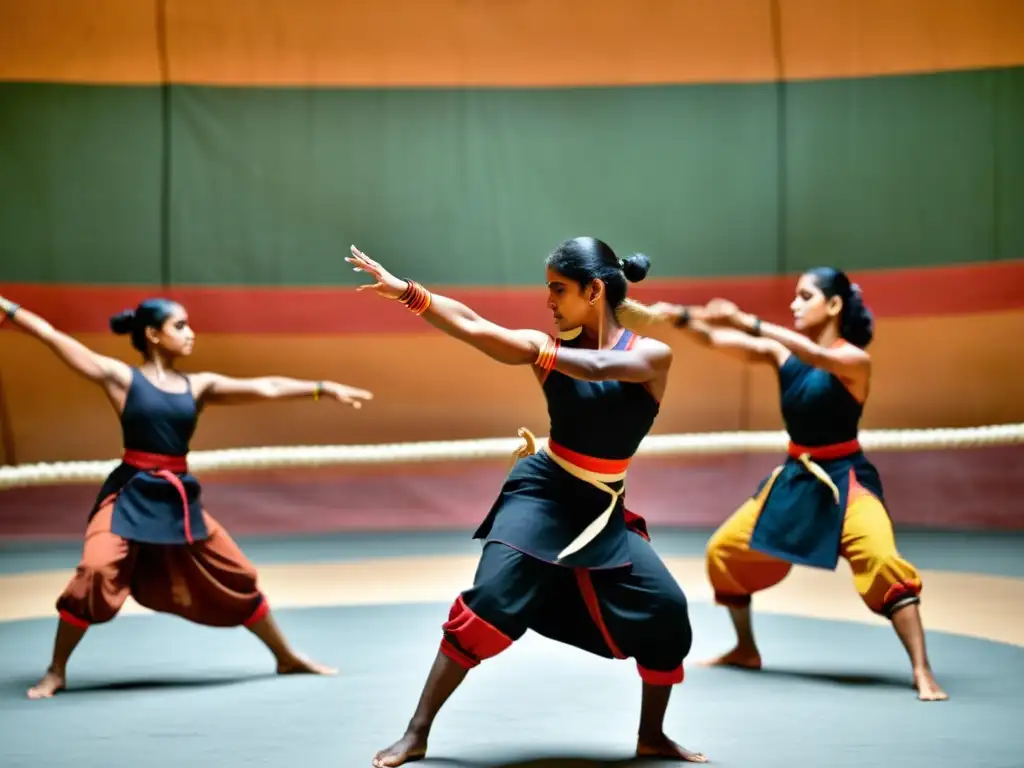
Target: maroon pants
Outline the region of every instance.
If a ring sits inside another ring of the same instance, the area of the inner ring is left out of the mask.
[[[164,545],[133,542],[110,532],[114,503],[110,501],[98,510],[87,527],[82,558],[73,577],[57,601],[57,608],[63,620],[82,628],[111,620],[119,611],[129,594],[141,605],[155,611],[176,615],[199,624],[217,627],[249,626],[266,616],[268,606],[257,585],[257,571],[226,531],[204,511],[209,538],[192,544]]]

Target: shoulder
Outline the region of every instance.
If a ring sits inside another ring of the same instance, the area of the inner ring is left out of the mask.
[[[211,388],[224,378],[219,374],[207,371],[182,373],[191,390],[194,398],[200,399],[209,392]]]
[[[666,364],[671,363],[673,356],[673,351],[671,346],[659,340],[648,337],[636,335],[630,348],[636,351],[642,352],[646,356],[653,360]]]
[[[871,376],[871,356],[867,351],[844,340],[841,340],[828,349],[829,357],[835,362],[844,367],[846,375],[841,375],[832,368],[833,375],[848,384],[855,379],[860,379]]]
[[[657,339],[645,336],[635,335],[631,345],[632,349],[643,349],[650,352],[660,354],[672,354],[672,349],[670,345]]]

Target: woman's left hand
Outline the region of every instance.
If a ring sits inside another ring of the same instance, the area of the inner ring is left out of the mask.
[[[345,385],[335,382],[323,382],[323,393],[333,398],[343,404],[349,405],[356,409],[361,408],[363,401],[368,401],[373,399],[373,394],[369,391]]]

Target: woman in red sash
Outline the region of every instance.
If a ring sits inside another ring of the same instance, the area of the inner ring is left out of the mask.
[[[187,455],[200,410],[206,405],[327,396],[356,408],[372,394],[331,382],[314,382],[275,377],[238,380],[212,373],[182,374],[175,369],[176,359],[190,355],[195,336],[184,308],[166,299],[151,299],[110,319],[113,332],[128,335],[145,360],[138,368],[96,353],[53,327],[43,319],[0,296],[0,319],[5,319],[47,344],[70,369],[101,386],[121,419],[124,449],[122,461],[106,479],[90,512],[80,565],[57,602],[59,621],[51,664],[42,680],[28,691],[29,698],[48,698],[65,686],[67,661],[90,626],[112,620],[130,594],[142,606],[207,626],[224,627],[244,626],[265,643],[276,659],[278,673],[334,673],[329,669],[299,656],[291,649],[275,623],[258,583],[257,572],[229,535],[203,507],[199,482],[189,473]]]
[[[702,320],[692,320],[688,308],[659,305],[699,342],[748,362],[769,364],[777,368],[783,419],[791,441],[786,461],[761,482],[755,492],[713,535],[707,547],[706,568],[717,602],[728,607],[737,632],[738,646],[712,663],[760,669],[762,659],[751,629],[751,595],[781,582],[794,564],[834,571],[840,557],[847,560],[853,573],[854,586],[869,610],[890,620],[911,659],[914,685],[921,700],[934,701],[948,698],[933,676],[927,656],[919,607],[922,584],[918,570],[898,552],[879,473],[862,451],[858,439],[859,423],[871,383],[871,359],[866,349],[873,337],[873,321],[857,287],[839,270],[826,267],[810,270],[799,279],[791,306],[796,332],[762,321],[726,301],[716,300],[700,310]]]

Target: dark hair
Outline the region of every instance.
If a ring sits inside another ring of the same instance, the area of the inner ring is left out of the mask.
[[[601,279],[606,287],[605,295],[610,306],[614,309],[626,298],[627,282],[638,282],[644,279],[650,268],[649,258],[642,254],[632,254],[622,261],[607,244],[598,239],[590,237],[578,237],[564,242],[549,255],[546,262],[549,267],[586,287],[595,279]]]
[[[873,340],[874,323],[872,314],[865,304],[859,286],[852,283],[843,271],[830,267],[819,267],[808,270],[807,274],[813,277],[817,285],[827,299],[838,296],[842,299],[842,309],[839,320],[841,336],[847,341],[864,350]]]
[[[145,354],[147,350],[147,342],[145,332],[147,328],[161,328],[177,306],[176,302],[162,298],[151,298],[143,301],[134,309],[126,309],[111,317],[109,322],[111,330],[118,335],[130,335],[132,346],[139,351]]]

